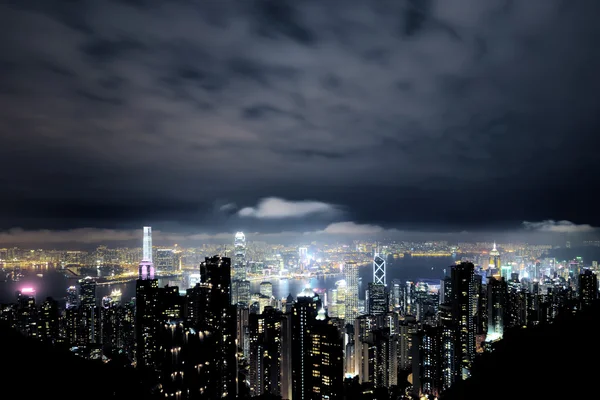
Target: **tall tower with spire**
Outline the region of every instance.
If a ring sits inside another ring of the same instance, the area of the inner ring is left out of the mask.
[[[152,260],[152,232],[151,227],[143,227],[143,243],[142,259],[139,265],[138,275],[140,280],[154,279],[154,266]]]
[[[374,254],[373,265],[373,283],[386,286],[386,262],[384,258],[380,256],[379,251],[379,246]]]
[[[500,272],[501,269],[501,260],[499,250],[498,252],[496,244],[494,241],[493,248],[490,252],[489,267],[489,268],[493,268]]]

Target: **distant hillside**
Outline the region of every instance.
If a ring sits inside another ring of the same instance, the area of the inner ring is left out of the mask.
[[[558,260],[570,260],[576,257],[582,257],[584,262],[586,266],[591,265],[592,261],[600,261],[600,247],[586,246],[585,247],[563,248],[553,249],[548,251],[548,256],[556,258]]]
[[[596,342],[597,330],[600,325],[600,306],[596,305],[587,312],[583,312],[575,316],[562,317],[553,324],[546,326],[519,330],[501,341],[494,352],[484,355],[481,360],[474,365],[472,378],[454,386],[442,396],[442,400],[490,400],[573,399],[600,399],[600,392],[598,388],[598,360],[600,360],[600,348]]]

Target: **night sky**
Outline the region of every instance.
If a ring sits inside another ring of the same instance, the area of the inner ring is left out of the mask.
[[[332,235],[407,232],[580,232],[593,234],[600,221],[598,190],[600,167],[600,2],[596,0],[198,0],[99,0],[95,1],[11,0],[0,5],[0,228],[0,243],[133,238],[144,223],[157,229],[203,239],[238,230],[275,234],[281,232],[319,232]]]

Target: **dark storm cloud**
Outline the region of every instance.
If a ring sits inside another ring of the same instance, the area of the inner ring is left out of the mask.
[[[366,229],[362,225],[402,229],[490,229],[494,227],[520,227],[523,221],[571,221],[576,224],[600,225],[594,191],[600,167],[596,161],[599,137],[600,54],[596,51],[600,28],[596,21],[600,6],[597,1],[509,0],[245,1],[102,1],[62,2],[49,0],[12,2],[0,6],[0,157],[1,173],[0,228],[65,228],[85,226],[128,228],[145,223],[171,223],[218,233],[240,227],[258,231],[325,231],[329,224],[354,221],[334,228]],[[343,207],[345,221],[310,218],[300,221],[250,221],[216,211],[215,203],[255,207],[261,199],[272,197],[293,201],[310,200]]]

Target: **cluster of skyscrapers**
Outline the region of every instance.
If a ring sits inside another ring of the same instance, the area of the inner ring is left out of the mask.
[[[96,282],[89,278],[79,279],[78,286],[72,286],[67,289],[65,309],[61,309],[57,300],[47,298],[40,302],[34,288],[24,288],[17,292],[17,303],[5,306],[1,311],[1,319],[28,336],[40,339],[54,345],[65,347],[85,358],[95,359],[114,358],[119,354],[126,360],[132,360],[135,355],[134,326],[135,322],[134,301],[121,302],[121,291],[113,290],[110,296],[105,296],[98,302],[96,298]]]
[[[375,250],[372,261],[372,282],[367,284],[363,304],[359,298],[359,263],[348,261],[341,266],[343,276],[329,292],[318,294],[308,287],[295,296],[275,300],[271,282],[262,282],[259,294],[250,295],[250,283],[247,279],[246,241],[243,232],[235,234],[233,257],[207,257],[198,267],[198,277],[184,293],[175,286],[159,287],[153,260],[151,229],[145,226],[135,297],[131,302],[122,302],[120,293],[116,291],[96,302],[96,281],[84,278],[67,290],[66,308],[61,311],[56,301],[48,298],[38,306],[34,289],[23,289],[18,294],[16,304],[1,308],[0,318],[26,335],[66,347],[87,358],[124,359],[124,365],[134,366],[150,378],[156,395],[161,398],[190,399],[247,398],[268,394],[290,400],[343,399],[347,382],[352,381],[366,389],[391,389],[407,381],[411,383],[405,396],[438,396],[458,381],[469,378],[474,360],[479,354],[492,349],[508,330],[550,323],[562,312],[573,312],[591,305],[598,297],[597,275],[580,261],[545,271],[533,271],[530,279],[502,265],[500,252],[495,245],[489,253],[489,261],[480,267],[466,261],[451,266],[443,280],[388,281],[386,255]]]

